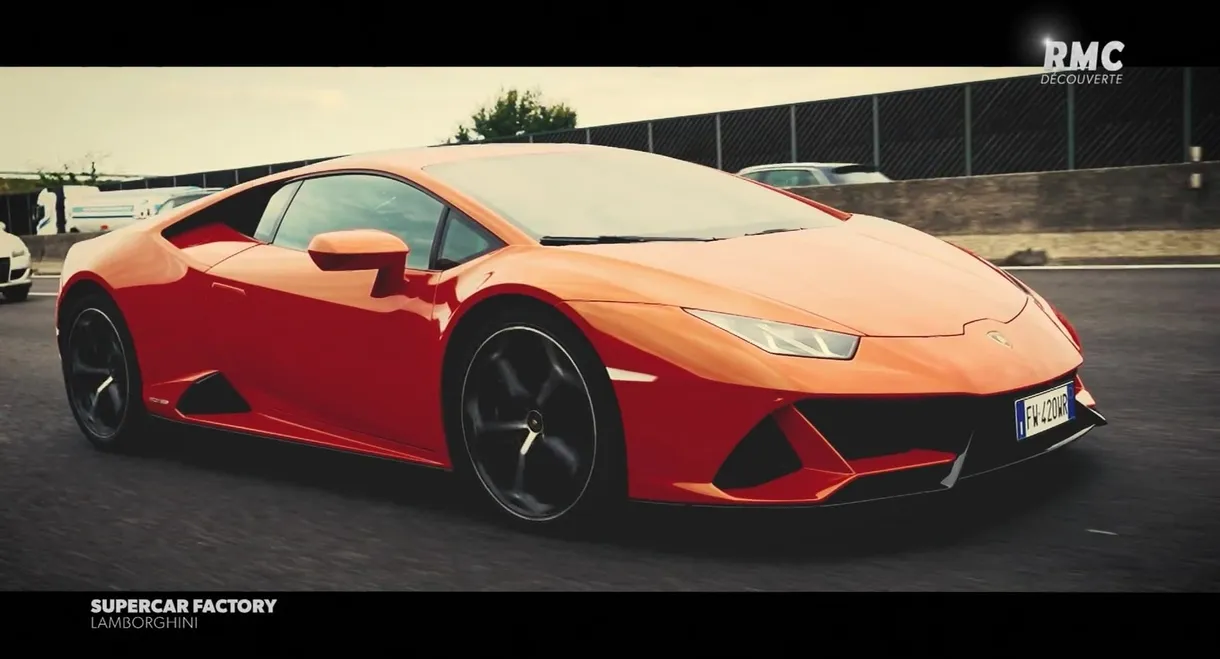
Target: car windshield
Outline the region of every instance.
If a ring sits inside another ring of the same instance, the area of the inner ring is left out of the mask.
[[[729,238],[775,229],[804,229],[841,225],[840,221],[823,211],[770,189],[711,168],[653,154],[608,148],[577,151],[498,156],[441,163],[425,167],[426,172],[481,202],[535,238],[550,236],[581,237],[612,236],[654,237]]]

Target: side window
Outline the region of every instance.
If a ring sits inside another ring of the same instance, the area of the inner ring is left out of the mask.
[[[262,213],[253,237],[257,240],[266,243],[271,242],[274,235],[277,224],[300,184],[299,181],[283,186],[271,196]]]
[[[790,187],[813,186],[819,184],[812,173],[807,170],[788,169],[786,170],[773,170],[766,172],[763,182],[775,187]]]
[[[274,182],[261,185],[232,195],[194,213],[167,229],[163,234],[167,238],[207,225],[224,225],[262,242],[269,242],[275,231],[275,225],[299,183]],[[184,205],[184,199],[177,198],[172,202],[177,206]]]
[[[500,247],[502,243],[492,234],[460,211],[450,208],[448,216],[443,241],[439,255],[438,267],[443,269],[452,267],[473,259]]]
[[[757,181],[763,181],[763,174],[766,172],[750,172],[742,175],[745,179],[746,178]]]
[[[315,235],[326,232],[356,229],[374,229],[386,231],[400,237],[410,248],[406,267],[414,269],[428,269],[431,250],[444,205],[424,192],[402,182],[376,175],[352,174],[327,176],[302,181],[275,233],[273,244],[286,248],[304,250]]]

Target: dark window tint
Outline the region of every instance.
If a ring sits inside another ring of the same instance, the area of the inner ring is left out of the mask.
[[[265,242],[269,241],[274,232],[274,222],[280,215],[297,184],[276,182],[258,186],[232,195],[195,212],[167,229],[163,235],[169,237],[197,227],[212,224],[226,225],[243,234]]]
[[[275,236],[274,245],[304,250],[315,235],[326,232],[357,229],[374,229],[389,232],[401,238],[409,247],[408,268],[427,269],[434,236],[444,207],[442,203],[418,189],[394,179],[372,175],[338,175],[305,180],[293,198]]]
[[[254,238],[263,242],[270,242],[275,233],[276,224],[296,191],[300,184],[293,182],[281,188],[273,194],[263,210],[255,232]]]
[[[788,187],[811,186],[819,184],[815,177],[810,171],[801,169],[786,169],[784,170],[771,170],[764,172],[764,176],[762,182],[775,187]]]
[[[181,197],[176,197],[170,200],[173,204],[174,207],[181,206],[210,195],[212,193],[199,193],[199,194],[180,196]]]
[[[845,184],[873,183],[878,182],[888,182],[892,180],[871,166],[867,165],[846,165],[835,168],[831,173],[831,180],[836,183]]]
[[[439,179],[473,197],[536,238],[550,236],[646,235],[709,238],[726,238],[773,228],[841,227],[842,222],[816,208],[733,175],[715,169],[654,154],[610,148],[582,148],[578,150],[523,155],[479,157],[431,165],[425,169]]]
[[[206,197],[212,193],[199,193],[201,194],[187,195],[171,198],[165,202],[157,209],[157,213],[163,213],[172,209],[179,207],[196,200]]]
[[[499,247],[501,242],[473,220],[455,209],[450,209],[438,264],[442,268],[452,267],[482,255]]]

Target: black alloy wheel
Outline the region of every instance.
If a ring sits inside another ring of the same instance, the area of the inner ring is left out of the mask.
[[[28,298],[31,288],[31,284],[20,286],[16,286],[0,289],[0,294],[7,302],[20,302],[24,301]]]
[[[590,347],[577,334],[547,317],[528,313],[512,315],[504,322],[496,323],[475,342],[464,372],[460,391],[461,435],[471,470],[492,500],[516,521],[544,525],[575,516],[576,509],[594,508],[611,497],[621,469],[619,424],[608,378],[596,379],[604,371]]]
[[[121,314],[109,298],[93,294],[66,309],[71,319],[66,325],[66,336],[61,337],[61,357],[66,390],[72,412],[86,438],[97,447],[108,449],[124,448],[134,444],[146,414],[140,400],[140,381],[132,346]]]
[[[113,323],[105,313],[95,308],[88,308],[77,315],[69,331],[67,350],[68,389],[71,403],[90,434],[100,440],[106,441],[116,436],[126,415],[130,394],[130,383],[127,376],[126,361],[121,338]]]

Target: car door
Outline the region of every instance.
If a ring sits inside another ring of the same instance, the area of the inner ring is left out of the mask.
[[[437,271],[432,270],[432,247],[446,206],[438,198],[406,182],[380,174],[346,173],[303,179],[276,226],[259,234],[264,243],[238,254],[209,271],[218,285],[232,288],[221,292],[231,305],[240,305],[244,313],[234,315],[250,324],[249,340],[256,345],[242,364],[235,365],[240,379],[258,392],[269,413],[319,429],[347,429],[432,450],[436,439],[412,435],[436,410],[425,402],[436,398],[418,393],[425,387],[436,388],[435,381],[422,382],[417,375],[432,372],[438,360],[438,331],[431,317]],[[377,298],[371,295],[375,271],[326,272],[319,269],[305,250],[316,234],[353,229],[381,229],[402,238],[409,248],[403,294]]]

